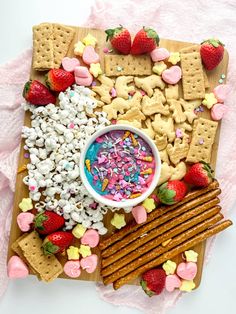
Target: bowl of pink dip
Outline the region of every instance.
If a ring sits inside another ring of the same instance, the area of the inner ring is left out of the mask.
[[[82,181],[90,195],[98,202],[108,206],[121,208],[134,206],[145,200],[153,191],[156,187],[160,177],[161,169],[161,163],[159,151],[153,141],[144,133],[140,130],[130,126],[121,124],[119,125],[112,125],[105,128],[94,133],[87,142],[81,154],[80,163],[80,175]]]

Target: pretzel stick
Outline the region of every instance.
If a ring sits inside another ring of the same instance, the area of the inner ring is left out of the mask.
[[[113,282],[131,272],[135,269],[155,259],[163,253],[168,251],[172,248],[186,240],[186,234],[188,234],[188,238],[190,238],[211,226],[212,226],[223,218],[222,214],[218,214],[200,222],[196,222],[197,218],[190,219],[195,221],[195,224],[191,221],[189,226],[188,221],[181,225],[176,228],[176,229],[180,227],[181,231],[178,229],[179,235],[171,239],[169,236],[170,241],[167,246],[160,245],[149,251],[143,252],[144,254],[138,257],[133,261],[127,265],[115,272],[111,275],[103,279],[104,284],[108,284]],[[214,208],[210,210],[216,212],[220,209],[218,208]]]
[[[207,219],[220,212],[221,206],[212,207],[215,205],[212,200],[212,206],[208,207],[204,206],[209,204],[209,203],[201,205],[190,211],[174,219],[167,223],[162,225],[158,230],[154,230],[146,236],[138,239],[127,247],[123,249],[115,254],[114,262],[111,261],[112,256],[108,258],[110,262],[109,266],[103,268],[101,272],[101,276],[107,276],[114,272],[125,265],[130,263],[134,260],[141,256],[165,241],[173,237],[195,225]],[[108,261],[103,260],[101,265],[106,265]],[[118,259],[120,255],[121,251],[122,255],[121,259]],[[206,210],[211,207],[213,209]],[[186,222],[185,225],[181,223]]]
[[[187,241],[188,237],[185,237],[186,242],[182,243],[181,243],[171,250],[165,253],[156,259],[153,260],[145,265],[142,266],[136,269],[127,275],[114,282],[113,286],[115,290],[116,290],[128,282],[136,278],[143,273],[148,270],[158,266],[165,262],[166,260],[170,259],[183,252],[189,249],[195,245],[206,240],[208,238],[224,230],[230,226],[232,225],[232,221],[228,220],[226,220],[222,222],[213,227],[194,236],[190,239],[188,240]]]
[[[161,215],[159,212],[160,209],[164,209],[165,212],[169,211],[200,196],[206,193],[219,187],[218,181],[216,180],[215,180],[209,184],[206,188],[195,190],[188,193],[183,200],[176,204],[169,206],[163,206],[153,211],[149,214],[146,222],[142,224],[137,224],[134,220],[133,222],[107,238],[106,238],[101,241],[100,242],[99,246],[100,250],[103,250],[114,243],[118,241],[124,237],[132,232],[136,231],[137,229],[151,221]]]
[[[102,258],[107,257],[113,254],[130,243],[135,240],[139,237],[155,228],[161,224],[197,206],[211,200],[215,197],[220,194],[221,190],[220,189],[216,189],[205,194],[171,211],[166,213],[166,211],[164,210],[158,210],[158,209],[155,211],[161,211],[162,213],[161,217],[158,219],[153,220],[149,223],[145,225],[144,225],[136,231],[121,240],[108,248],[101,252]]]
[[[131,252],[137,249],[139,250],[135,252],[137,252],[142,249],[142,246],[147,242],[153,239],[176,226],[177,225],[197,215],[210,208],[211,208],[219,203],[219,198],[216,198],[208,202],[198,206],[188,212],[185,212],[181,215],[169,220],[165,223],[161,225],[158,229],[154,229],[151,231],[147,233],[145,233],[138,237],[132,242],[126,246],[122,249],[118,251],[106,258],[102,258],[102,267],[104,268],[113,263],[124,256],[126,256],[126,258],[131,258]]]

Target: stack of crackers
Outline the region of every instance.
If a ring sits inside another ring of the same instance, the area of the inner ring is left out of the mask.
[[[41,71],[45,71],[54,68],[60,68],[62,60],[66,55],[68,51],[75,34],[75,30],[69,27],[59,24],[43,23],[33,27],[33,58],[32,65],[34,70]]]

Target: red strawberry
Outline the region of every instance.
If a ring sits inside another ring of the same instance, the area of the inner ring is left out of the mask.
[[[73,240],[73,235],[69,232],[61,231],[57,231],[49,235],[44,239],[43,246],[42,245],[44,252],[45,255],[56,254],[56,253],[64,251],[67,247],[69,247]]]
[[[64,91],[75,82],[75,79],[73,74],[62,69],[51,69],[46,75],[46,83],[47,85],[51,90],[59,92]]]
[[[210,166],[210,165],[205,162],[201,161],[202,162],[197,163],[190,167],[184,178],[184,181],[189,184],[200,187],[205,187],[209,185],[212,182],[213,178],[213,174],[212,176],[213,171]]]
[[[160,295],[163,290],[165,286],[166,276],[166,274],[164,270],[160,268],[156,268],[158,269],[153,269],[149,270],[142,275],[142,278],[140,282],[141,285],[146,294],[150,297],[154,295]]]
[[[121,53],[125,55],[129,54],[130,53],[131,45],[131,36],[128,30],[126,29],[121,26],[113,29],[108,29],[104,32],[107,34],[106,41],[110,40],[110,42],[113,48],[114,48]]]
[[[152,29],[147,27],[143,27],[136,35],[133,41],[133,42],[130,53],[133,55],[137,55],[141,54],[148,53],[155,49],[159,43],[159,37],[155,30]]]
[[[65,221],[63,217],[51,211],[45,211],[41,213],[40,213],[35,217],[34,222],[35,227],[37,231],[41,234],[49,234],[59,229],[64,225]]]
[[[172,180],[174,181],[169,181],[165,183],[162,184],[159,188],[157,193],[158,197],[162,203],[169,205],[170,205],[174,204],[182,200],[185,196],[187,192],[187,187],[185,183],[181,181],[177,180]]]
[[[217,39],[208,39],[210,40],[206,40],[201,43],[200,53],[201,55],[202,61],[204,65],[207,70],[212,70],[220,63],[223,58],[224,54],[224,44],[222,43]]]
[[[53,95],[51,93],[47,88],[47,87],[38,81],[36,80],[31,81],[31,80],[27,82],[26,82],[24,86],[23,92],[23,96],[26,100],[27,101],[34,105],[46,105],[50,103],[55,104],[56,100],[56,97]]]

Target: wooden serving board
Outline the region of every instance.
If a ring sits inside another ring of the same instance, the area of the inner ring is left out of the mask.
[[[26,175],[26,171],[21,173],[17,174],[16,183],[16,187],[13,210],[11,230],[8,253],[8,260],[14,253],[11,249],[12,243],[22,234],[17,225],[16,218],[20,211],[18,205],[22,199],[28,197],[28,187],[21,182]],[[103,48],[108,46],[105,40],[106,39],[105,32],[102,30],[77,27],[73,27],[76,31],[74,39],[70,46],[67,56],[72,57],[74,56],[73,47],[77,41],[82,39],[89,33],[96,37],[98,41],[96,49],[100,56],[102,69],[104,66],[104,57]],[[221,74],[227,74],[228,60],[228,54],[225,50],[224,59],[216,69],[207,73],[210,85],[209,91],[212,91],[214,87],[218,85],[218,81],[220,78]],[[192,45],[192,43],[183,42],[165,39],[161,39],[160,43],[160,47],[164,47],[173,52],[179,51],[182,48]],[[198,261],[198,272],[195,279],[196,287],[198,287],[201,280],[205,248],[205,242],[194,247],[193,249],[198,252],[199,256]],[[84,270],[78,280],[101,281],[99,266],[93,274],[88,274]],[[216,136],[215,142],[213,146],[211,162],[213,169],[215,169],[220,131],[220,125],[219,125]],[[28,159],[24,159],[24,141],[22,138],[19,160],[19,168],[28,163]],[[104,217],[104,224],[108,229],[110,234],[115,231],[110,222],[111,217],[114,213],[110,212]],[[32,69],[30,75],[30,79],[37,79],[44,82],[44,72],[37,72]],[[24,125],[30,126],[30,112],[26,111]],[[206,118],[211,118],[208,110],[204,108],[204,112],[198,114]],[[62,263],[67,260],[64,256],[57,256]],[[126,215],[126,221],[128,222],[132,219],[131,215]],[[175,259],[177,263],[181,261],[181,256],[177,256]],[[99,254],[98,248],[94,248],[92,252]],[[62,274],[61,278],[68,278],[66,275]]]

